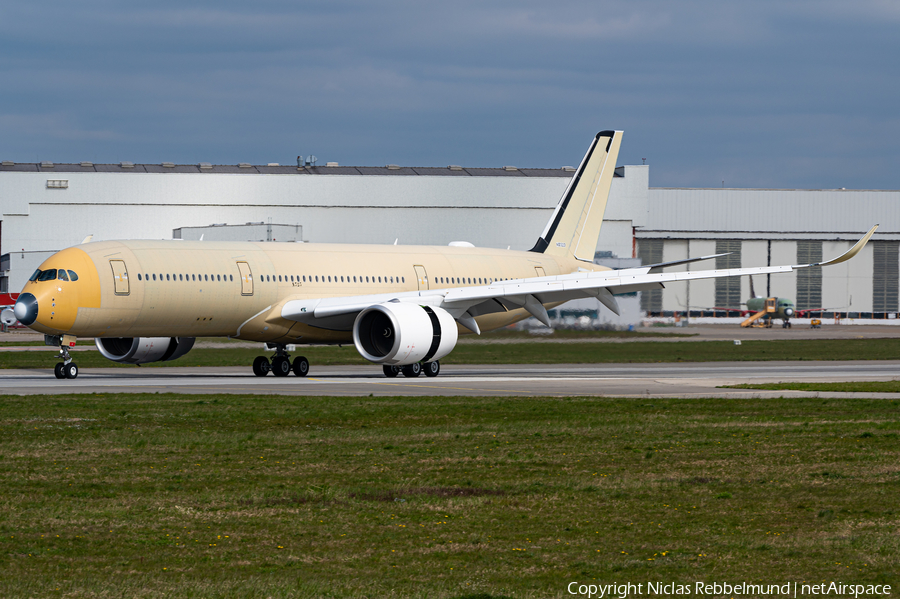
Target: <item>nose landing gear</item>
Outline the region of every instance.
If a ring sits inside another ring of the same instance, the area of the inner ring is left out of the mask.
[[[292,362],[284,344],[275,344],[275,356],[272,357],[271,362],[264,356],[259,356],[254,360],[252,368],[255,376],[266,376],[270,371],[277,377],[284,377],[289,375],[293,371],[296,376],[304,377],[308,374],[309,368],[309,363],[307,359],[302,356],[295,358]]]
[[[54,368],[54,374],[57,379],[73,379],[77,378],[79,371],[78,367],[74,362],[69,353],[69,347],[74,347],[75,343],[75,337],[65,335],[61,337],[45,337],[45,342],[52,345],[51,341],[59,344],[59,358],[64,361],[56,364]]]

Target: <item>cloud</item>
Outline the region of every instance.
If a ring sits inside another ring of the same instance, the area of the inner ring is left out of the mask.
[[[361,164],[438,164],[553,166],[577,162],[589,137],[602,128],[626,128],[621,161],[634,163],[649,157],[653,184],[701,185],[720,180],[719,170],[741,185],[828,185],[839,162],[857,171],[843,186],[900,187],[895,169],[870,170],[871,148],[889,160],[899,154],[894,106],[900,85],[893,63],[900,50],[895,30],[900,11],[895,3],[870,0],[851,4],[829,0],[817,2],[612,1],[420,3],[411,0],[377,3],[350,0],[324,3],[281,1],[252,4],[230,1],[187,4],[165,0],[149,6],[101,0],[74,4],[55,1],[9,6],[0,25],[0,152],[9,157],[37,154],[57,162],[91,156],[110,161],[283,162],[310,150],[324,159]],[[818,131],[842,130],[843,144],[825,144]],[[798,168],[779,168],[791,159]]]

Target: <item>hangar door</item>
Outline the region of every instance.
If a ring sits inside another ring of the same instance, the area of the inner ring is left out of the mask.
[[[249,264],[246,262],[237,262],[240,275],[242,290],[242,295],[247,295],[245,296],[253,295],[253,284],[252,275]]]
[[[110,260],[110,264],[114,280],[115,290],[115,295],[128,295],[130,292],[128,275],[125,263],[123,260]]]

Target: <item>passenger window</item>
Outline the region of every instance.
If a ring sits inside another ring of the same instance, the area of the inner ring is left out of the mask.
[[[59,269],[58,274],[58,278],[59,280],[68,281],[68,277],[65,270],[63,269]]]
[[[402,277],[402,282],[405,283],[405,277]]]
[[[49,281],[56,280],[57,274],[57,269],[49,269],[51,270],[42,271],[39,277],[38,281],[43,282]]]
[[[221,281],[221,275],[216,275],[217,277],[217,281]]]
[[[303,275],[302,277],[302,281],[305,282],[306,282],[306,275]]]
[[[204,276],[205,279],[203,279],[208,281],[208,275],[204,275]]]
[[[142,280],[142,276],[139,272],[137,276],[139,281],[141,281]]]
[[[152,274],[152,280],[155,281],[156,281],[156,274],[154,274],[156,273]]]
[[[369,283],[369,276],[366,276],[365,278],[365,282],[368,283]]]
[[[229,281],[233,281],[233,275],[229,275]]]
[[[38,278],[42,273],[43,272],[39,269],[38,268],[28,280],[32,282],[38,279]]]
[[[393,277],[392,277],[390,277],[390,283],[392,283],[393,285],[394,279]]]
[[[169,275],[168,272],[166,275],[166,279],[167,281],[171,279],[169,279]]]
[[[379,275],[378,279],[378,283],[381,283],[381,278]]]
[[[356,283],[357,281],[357,277],[355,276],[353,276],[353,282]]]

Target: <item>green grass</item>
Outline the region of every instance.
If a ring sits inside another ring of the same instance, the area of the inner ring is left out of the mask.
[[[789,382],[761,384],[743,384],[728,386],[722,386],[722,388],[749,389],[776,390],[789,390],[835,392],[880,393],[900,393],[900,380],[888,381],[850,382],[837,382],[827,383],[823,382],[805,383],[795,383]]]
[[[556,398],[335,398],[162,395],[0,396],[0,597],[414,597],[455,598],[479,594],[514,597],[564,597],[568,582],[722,581],[741,582],[830,581],[899,584],[900,402],[862,399],[725,400]]]
[[[550,345],[530,342],[492,344],[488,335],[483,343],[458,345],[450,355],[442,359],[443,364],[566,363],[611,363],[799,360],[869,360],[900,359],[900,339],[805,340],[745,341],[739,346],[723,341],[685,342],[583,343],[575,342]],[[171,362],[151,364],[145,366],[245,366],[251,364],[254,357],[268,353],[261,349],[227,348],[223,349],[194,349],[186,356]],[[313,365],[367,364],[350,344],[346,346],[306,347],[299,346],[294,355],[304,354]],[[0,352],[0,368],[51,368],[56,361],[56,349],[48,347],[46,352]],[[72,353],[80,367],[106,367],[115,365],[95,351]]]

